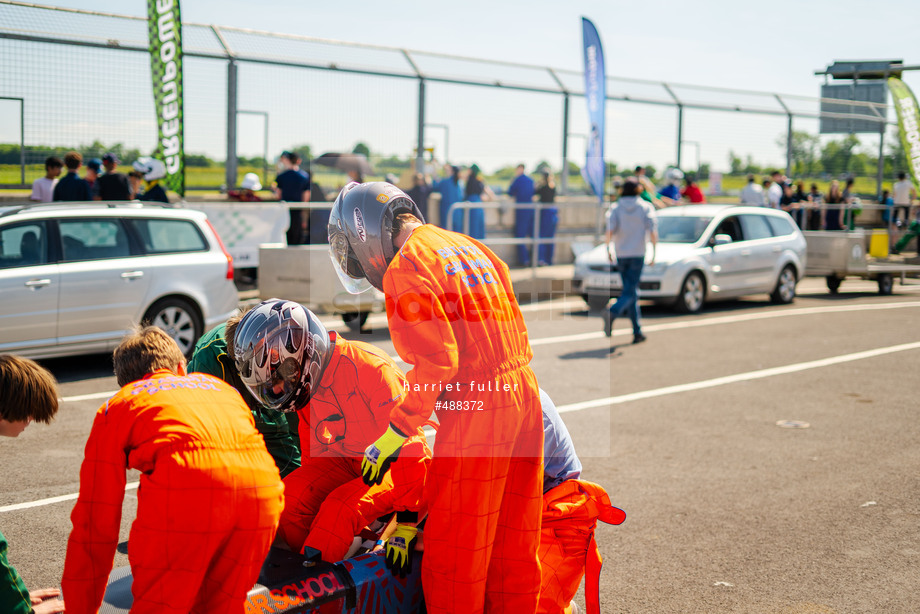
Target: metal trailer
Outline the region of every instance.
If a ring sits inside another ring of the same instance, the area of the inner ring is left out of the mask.
[[[832,231],[804,231],[807,244],[806,276],[825,277],[829,293],[836,294],[842,281],[847,277],[856,277],[877,281],[880,295],[892,294],[895,278],[903,285],[907,276],[920,276],[920,265],[912,264],[899,260],[872,258],[868,256],[868,242],[871,235],[860,229],[852,232]]]

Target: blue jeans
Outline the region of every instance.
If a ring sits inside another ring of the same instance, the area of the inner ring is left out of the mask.
[[[639,283],[644,263],[644,257],[618,258],[618,267],[622,282],[622,288],[621,293],[617,300],[610,308],[610,312],[613,317],[617,317],[627,310],[633,326],[633,335],[641,334],[639,301],[638,296]]]
[[[554,238],[558,222],[558,211],[555,207],[542,209],[540,213],[540,226],[539,233],[541,239],[550,238]],[[547,264],[552,264],[554,256],[554,249],[555,245],[551,243],[539,245],[539,256],[538,260]]]
[[[515,237],[519,239],[533,237],[534,235],[535,209],[515,209]],[[523,266],[530,266],[531,262],[531,250],[529,245],[525,244],[518,244],[517,248],[519,264]]]

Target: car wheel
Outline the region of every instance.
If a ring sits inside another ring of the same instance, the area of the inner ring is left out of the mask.
[[[776,286],[774,290],[770,295],[772,302],[779,304],[788,304],[794,301],[796,290],[796,285],[797,281],[795,271],[791,265],[787,265],[783,269],[778,277]]]
[[[696,313],[701,310],[705,299],[705,281],[703,275],[698,271],[692,271],[684,280],[681,286],[680,292],[675,302],[675,307],[677,311],[684,313]]]
[[[198,311],[189,301],[179,298],[166,298],[158,301],[149,308],[143,319],[144,322],[162,329],[174,339],[182,352],[187,357],[191,357],[197,341],[203,333],[203,323]]]
[[[841,278],[834,275],[827,275],[826,278],[826,284],[830,293],[833,294],[837,294],[842,280]]]
[[[608,304],[611,298],[600,295],[586,294],[582,296],[591,312],[601,312]]]
[[[342,320],[352,332],[360,332],[360,331],[366,323],[369,316],[369,312],[363,311],[357,312],[347,312],[342,314]]]
[[[879,289],[879,294],[884,295],[891,295],[893,291],[893,286],[894,284],[892,275],[888,274],[881,274],[877,277],[877,281]]]

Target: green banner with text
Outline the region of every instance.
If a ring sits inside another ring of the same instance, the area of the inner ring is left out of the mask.
[[[166,176],[162,181],[164,188],[184,196],[185,190],[184,135],[183,116],[183,95],[181,27],[179,0],[148,0],[148,27],[152,82],[158,126],[158,143],[155,156],[166,165]]]
[[[915,97],[909,87],[898,78],[892,77],[888,79],[889,89],[892,95],[898,118],[900,137],[905,153],[915,189],[920,193],[920,110]]]

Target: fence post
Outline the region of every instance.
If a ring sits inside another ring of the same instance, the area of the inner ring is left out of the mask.
[[[26,185],[25,172],[26,161],[25,150],[25,131],[24,108],[24,98],[20,98],[20,154],[21,176],[21,182],[24,186]]]
[[[563,122],[562,145],[562,165],[560,183],[560,190],[562,196],[568,194],[568,136],[569,114],[569,108],[570,98],[568,93],[566,92],[563,99]]]
[[[880,204],[885,204],[881,202],[882,186],[884,175],[884,147],[886,123],[880,121],[879,136],[880,138],[878,160],[877,177],[877,199]]]
[[[227,112],[227,144],[225,178],[227,190],[236,186],[238,169],[237,160],[237,105],[238,101],[237,92],[237,64],[235,59],[231,57],[228,62]]]

